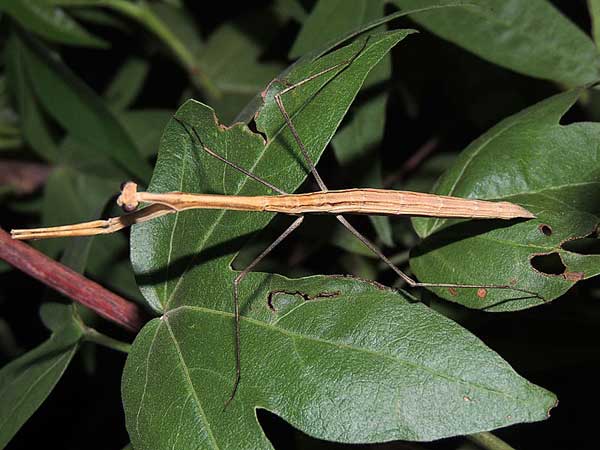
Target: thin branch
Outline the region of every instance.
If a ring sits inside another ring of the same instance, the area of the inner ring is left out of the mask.
[[[131,348],[131,344],[126,343],[115,339],[105,335],[90,327],[85,327],[84,332],[84,338],[86,341],[95,343],[106,347],[115,350],[128,354]]]
[[[84,305],[93,310],[101,316],[124,327],[129,330],[135,332],[139,330],[146,320],[145,314],[138,306],[115,294],[95,282],[88,279],[69,268],[55,261],[24,243],[13,239],[4,230],[0,229],[0,258],[17,268],[75,301]]]
[[[479,433],[473,434],[465,437],[476,444],[481,448],[487,450],[515,450],[514,448],[493,434],[489,432],[483,432]]]

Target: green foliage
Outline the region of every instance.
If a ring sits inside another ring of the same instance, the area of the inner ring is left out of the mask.
[[[598,53],[598,1],[588,0],[594,41],[547,0],[428,0],[276,1],[267,7],[230,8],[232,20],[212,19],[192,1],[30,0],[1,3],[0,176],[11,181],[0,187],[0,209],[15,214],[1,226],[49,226],[117,215],[112,201],[120,182],[133,177],[144,190],[253,195],[276,194],[203,152],[202,144],[288,192],[316,189],[294,139],[273,99],[288,85],[317,76],[282,96],[285,107],[315,163],[325,154],[319,168],[330,187],[379,187],[428,190],[439,194],[519,203],[538,215],[534,220],[501,222],[417,218],[402,222],[385,216],[351,220],[419,281],[509,285],[539,293],[545,300],[511,290],[439,289],[411,294],[358,278],[305,274],[350,271],[400,288],[394,274],[345,229],[307,220],[284,255],[269,255],[241,284],[241,384],[226,410],[236,371],[232,281],[290,220],[269,214],[214,210],[181,212],[133,227],[128,255],[126,234],[34,243],[41,251],[145,307],[153,316],[135,338],[124,369],[118,360],[115,377],[120,377],[129,448],[273,448],[273,437],[257,419],[257,409],[266,409],[311,437],[346,443],[374,443],[395,440],[423,441],[477,433],[471,440],[497,450],[504,444],[485,432],[514,424],[545,420],[557,402],[556,395],[518,375],[510,363],[537,383],[544,384],[529,357],[544,350],[511,337],[512,328],[501,328],[499,344],[483,330],[505,315],[478,312],[530,311],[508,314],[534,335],[549,336],[554,328],[539,324],[555,309],[578,299],[566,291],[579,282],[581,296],[596,301],[598,293],[582,281],[598,275],[599,184],[597,119],[600,99],[593,87],[600,77]],[[88,328],[101,322],[92,310],[45,303],[41,316],[52,337],[0,368],[0,448],[4,448],[54,388],[84,340],[126,352],[130,346]],[[46,176],[22,194],[2,169],[5,160],[46,165]],[[565,339],[569,365],[586,347]],[[444,151],[430,157],[421,144],[440,141]],[[450,90],[461,100],[454,110],[443,109]],[[84,345],[86,364],[96,366],[94,348]],[[599,311],[588,304],[578,313],[588,319]],[[1,284],[13,274],[0,265]],[[336,261],[334,248],[351,252]],[[0,288],[0,303],[14,300]],[[515,356],[515,347],[526,353],[522,363]]]
[[[509,291],[491,290],[481,299],[474,290],[435,290],[440,296],[473,308],[500,311],[524,309],[558,298],[576,282],[600,274],[600,259],[598,255],[580,254],[565,249],[563,245],[572,240],[594,235],[600,220],[597,200],[600,195],[599,168],[595,163],[600,156],[596,142],[600,134],[600,127],[595,123],[577,123],[564,126],[558,122],[581,94],[581,90],[572,90],[545,100],[501,122],[468,146],[438,182],[434,192],[443,195],[512,201],[523,205],[536,214],[537,219],[511,224],[460,222],[438,219],[414,219],[415,229],[424,240],[411,259],[411,267],[420,280],[444,280],[448,282],[511,285],[539,293],[545,300]],[[533,266],[536,255],[559,255],[565,268],[558,273],[546,273]],[[567,157],[565,148],[577,149],[577,158]],[[455,258],[459,255],[474,255],[470,258]]]
[[[74,307],[60,304],[45,304],[41,310],[42,319],[46,327],[52,331],[51,337],[39,346],[19,357],[3,367],[0,371],[0,446],[2,449],[19,429],[44,401],[61,377],[76,352],[82,334],[81,325],[75,316]]]
[[[0,5],[0,11],[4,11],[10,15],[22,26],[29,31],[36,33],[45,38],[52,41],[65,44],[95,47],[106,47],[107,43],[89,33],[67,14],[62,9],[52,6],[50,2],[31,0],[7,0]]]
[[[21,50],[28,69],[29,79],[40,101],[48,113],[75,138],[81,141],[96,154],[103,155],[107,160],[121,168],[124,173],[143,179],[148,179],[151,169],[141,158],[138,150],[118,122],[95,93],[69,72],[65,66],[55,62],[44,49],[32,42],[21,41]],[[58,97],[60,102],[54,101]]]
[[[241,444],[253,448],[271,448],[256,420],[255,407],[270,410],[312,436],[343,442],[380,442],[394,439],[425,440],[495,428],[513,423],[545,419],[556,402],[555,396],[518,376],[507,363],[467,331],[421,304],[415,303],[393,291],[353,280],[318,277],[296,280],[255,273],[242,290],[254,300],[245,304],[245,315],[242,326],[243,371],[239,393],[224,412],[223,407],[232,387],[233,355],[232,315],[228,311],[192,305],[181,306],[150,322],[137,337],[124,373],[123,394],[129,432],[135,449],[159,449],[186,446],[201,448],[239,448]],[[272,312],[266,304],[268,290],[298,289],[317,298],[309,302],[296,295],[281,294],[275,297]],[[335,298],[325,298],[325,293],[336,293]],[[447,354],[456,355],[449,364]]]
[[[580,29],[559,12],[551,3],[545,0],[479,0],[471,2],[479,7],[467,6],[415,14],[412,18],[432,32],[494,63],[527,75],[553,81],[569,86],[577,86],[597,81],[600,75],[600,60],[596,47],[591,39]],[[421,0],[391,0],[391,3],[400,8],[411,8],[421,4]],[[447,0],[441,0],[439,4],[444,4]]]
[[[189,293],[198,290],[197,282],[209,276],[217,289],[213,300],[205,299],[202,304],[230,310],[232,298],[221,295],[224,286],[231,286],[231,273],[222,270],[229,267],[232,253],[238,251],[227,242],[259,230],[267,224],[272,215],[210,210],[169,216],[134,227],[132,234],[132,260],[142,291],[153,310],[164,312],[190,302]],[[284,102],[313,157],[316,162],[339,124],[369,71],[394,44],[408,35],[409,30],[365,38],[314,62],[297,66],[286,77],[286,83],[297,82],[312,74],[342,63],[338,68],[285,95]],[[221,127],[211,108],[191,101],[182,106],[175,117],[200,131],[204,144],[287,191],[294,191],[307,176],[304,163],[288,149],[294,145],[294,140],[274,102],[266,102],[256,120],[257,127],[267,140],[254,133],[243,123],[227,128]],[[149,191],[217,192],[230,195],[255,195],[272,192],[208,155],[177,122],[172,121],[165,130],[161,144],[161,149]],[[199,265],[195,259],[211,248],[218,255]],[[264,96],[269,100],[283,85],[275,82]],[[343,65],[351,58],[355,58],[350,66]],[[220,273],[225,279],[216,278],[214,273]]]

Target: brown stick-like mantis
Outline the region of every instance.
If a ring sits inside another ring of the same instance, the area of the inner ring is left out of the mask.
[[[233,284],[233,295],[234,303],[236,372],[231,395],[227,404],[233,399],[241,379],[240,318],[238,287],[240,283],[256,266],[269,253],[296,229],[301,225],[306,213],[333,214],[341,224],[380,258],[401,278],[411,287],[445,288],[507,289],[542,298],[536,293],[510,285],[439,283],[417,282],[402,271],[367,238],[349,223],[343,214],[365,214],[423,216],[446,218],[511,219],[528,219],[536,217],[521,206],[507,202],[494,202],[412,192],[377,189],[352,189],[329,191],[311,159],[282,101],[282,95],[319,76],[350,62],[345,62],[329,68],[283,89],[274,96],[275,102],[321,191],[302,194],[289,194],[249,171],[226,159],[204,144],[196,129],[174,118],[200,145],[208,154],[269,188],[278,194],[270,196],[236,196],[174,192],[161,193],[139,192],[134,182],[125,182],[117,202],[128,214],[119,217],[65,226],[11,231],[13,238],[22,240],[76,236],[86,236],[112,233],[128,226],[150,220],[164,215],[192,209],[219,209],[278,212],[298,216],[286,230],[235,277]],[[139,204],[146,204],[143,208],[136,210]]]

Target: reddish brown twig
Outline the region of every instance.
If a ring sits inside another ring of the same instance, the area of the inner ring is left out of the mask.
[[[51,259],[42,253],[22,242],[13,239],[4,230],[0,229],[0,258],[6,261],[10,264],[63,294],[93,310],[101,316],[122,326],[131,331],[138,331],[145,321],[145,314],[138,306],[115,294],[95,282],[88,279],[69,268]]]

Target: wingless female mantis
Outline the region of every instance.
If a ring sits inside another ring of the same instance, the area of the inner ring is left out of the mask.
[[[128,214],[118,217],[71,225],[46,228],[12,230],[12,237],[20,240],[94,235],[113,233],[126,227],[165,215],[192,209],[218,209],[277,212],[297,216],[291,225],[244,269],[235,278],[233,283],[236,371],[232,392],[227,404],[233,399],[241,379],[240,362],[240,317],[238,287],[247,274],[268,254],[302,224],[305,213],[332,214],[342,225],[388,265],[391,269],[411,287],[477,289],[507,289],[542,298],[536,293],[510,285],[438,283],[418,282],[403,272],[368,239],[349,223],[343,214],[366,214],[485,219],[531,219],[535,215],[518,205],[507,202],[494,202],[412,192],[377,189],[351,189],[330,191],[319,174],[281,99],[286,93],[332,70],[351,63],[347,61],[326,69],[295,84],[289,85],[274,96],[275,102],[321,191],[302,194],[290,194],[223,157],[205,145],[196,129],[174,118],[208,154],[279,194],[270,196],[238,196],[173,192],[161,193],[139,192],[134,182],[125,182],[117,202]],[[137,210],[139,204],[146,204],[143,208]]]

